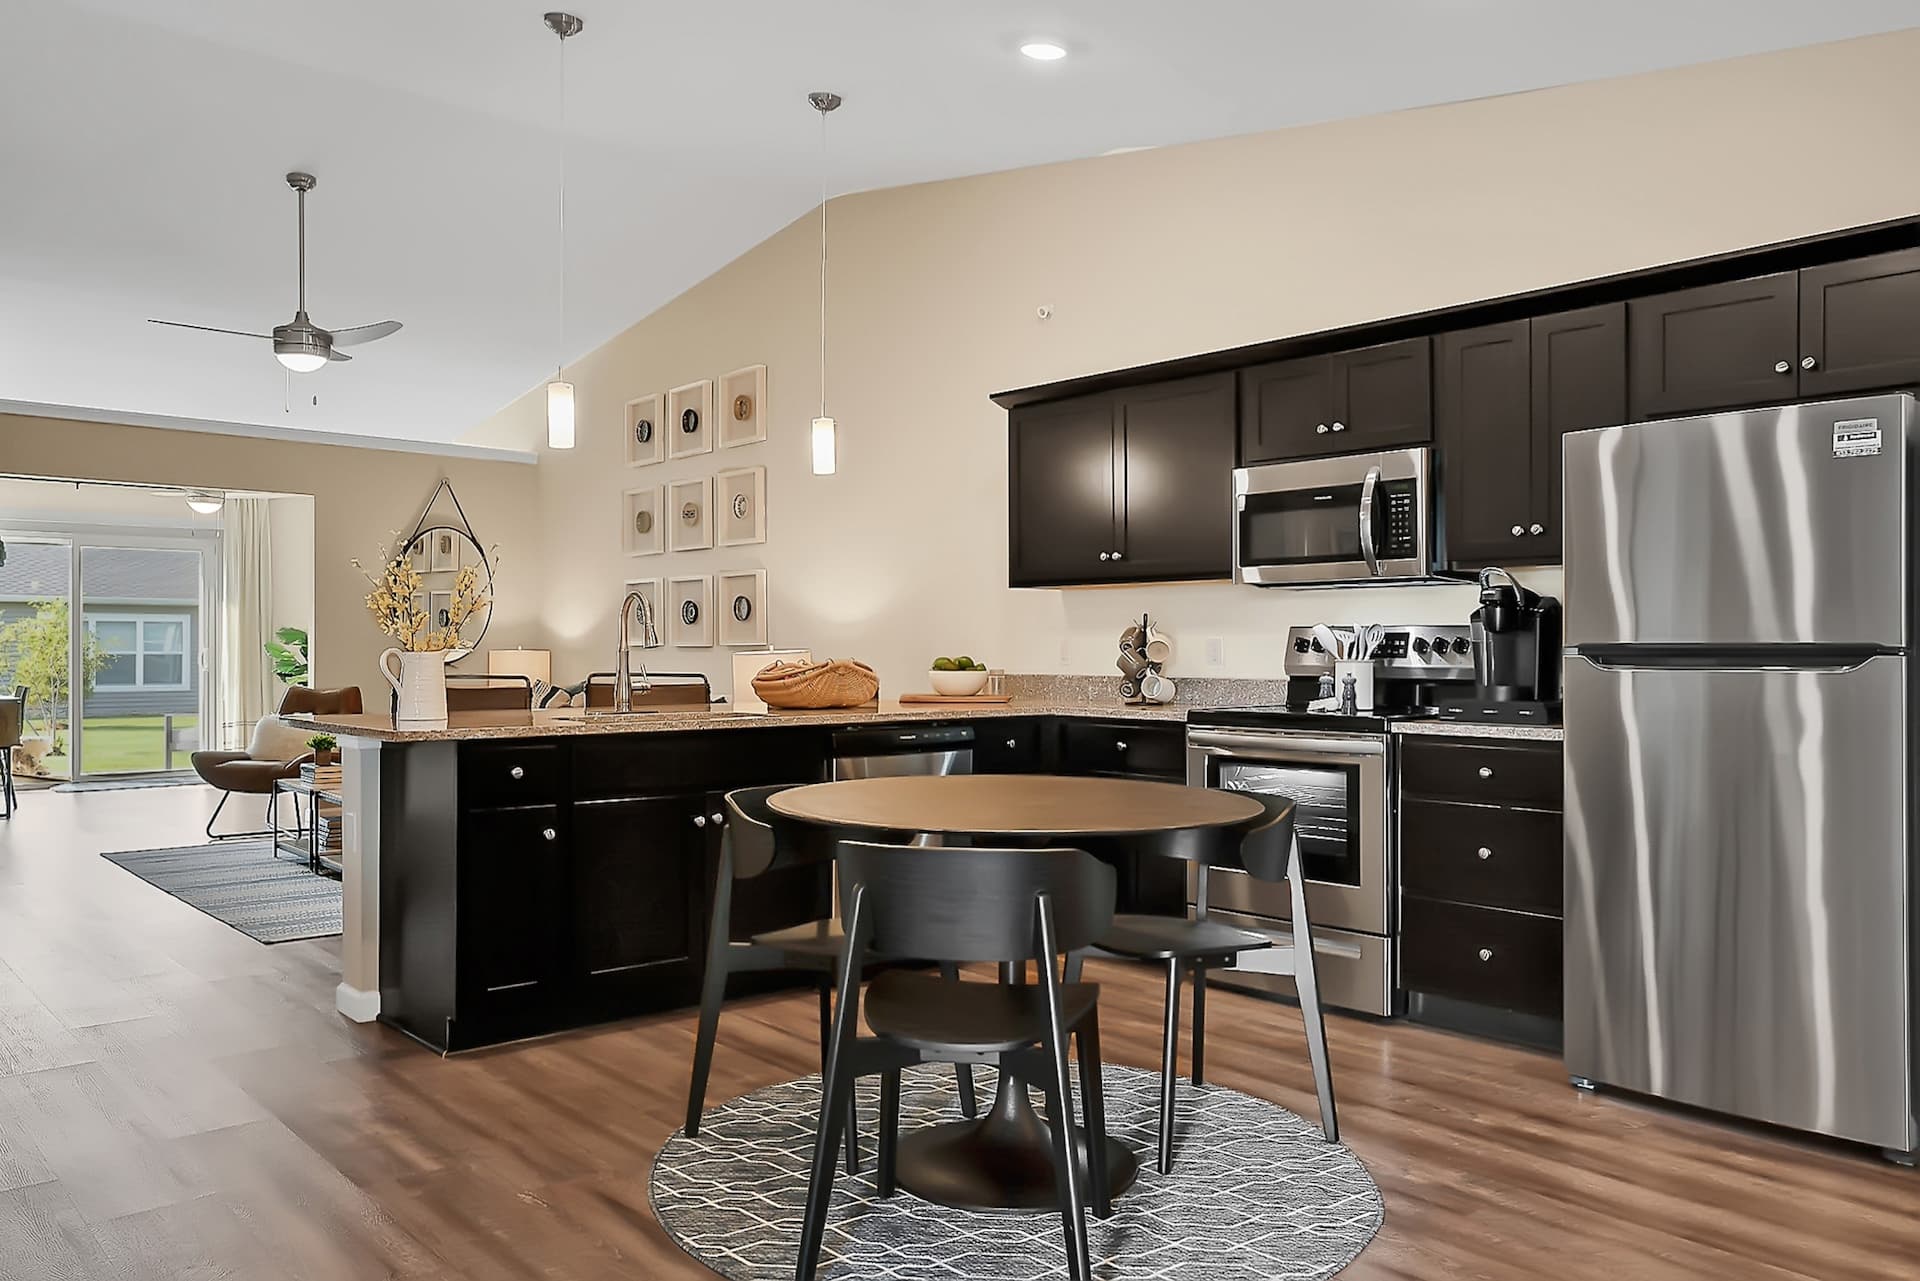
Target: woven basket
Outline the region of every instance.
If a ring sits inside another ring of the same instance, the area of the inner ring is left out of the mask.
[[[872,702],[878,697],[879,681],[873,669],[855,660],[829,660],[816,662],[782,661],[770,665],[752,679],[754,691],[769,707],[787,709],[818,709],[862,706]]]

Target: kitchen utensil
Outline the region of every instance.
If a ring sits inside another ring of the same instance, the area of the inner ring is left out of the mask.
[[[1371,661],[1375,656],[1384,636],[1384,629],[1378,624],[1370,624],[1356,629],[1357,644],[1354,652],[1349,656],[1355,659]]]
[[[1312,630],[1313,637],[1320,642],[1328,654],[1338,661],[1346,657],[1345,642],[1331,628],[1323,624],[1316,624]]]

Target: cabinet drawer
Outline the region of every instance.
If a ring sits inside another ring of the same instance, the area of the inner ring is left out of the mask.
[[[1041,769],[1042,755],[1040,725],[1032,720],[983,718],[975,723],[974,772],[984,774],[1006,774],[1035,772]]]
[[[546,804],[558,801],[564,795],[565,749],[563,744],[514,742],[500,743],[479,742],[462,744],[459,779],[462,806],[468,809]]]
[[[1484,807],[1423,800],[1409,800],[1403,805],[1401,840],[1402,885],[1406,893],[1420,897],[1554,915],[1562,912],[1562,815],[1552,811]]]
[[[580,800],[640,797],[675,791],[725,791],[737,787],[826,779],[830,730],[786,727],[680,733],[648,733],[583,739],[574,746],[574,796]]]
[[[1402,907],[1402,985],[1409,990],[1456,998],[1494,1007],[1559,1018],[1562,1011],[1562,926],[1559,919],[1409,897]]]
[[[1185,776],[1185,728],[1178,725],[1157,725],[1138,722],[1097,722],[1070,720],[1065,723],[1062,733],[1063,772],[1074,774],[1107,774]]]
[[[1427,740],[1409,735],[1402,745],[1402,796],[1558,810],[1562,805],[1563,784],[1560,745],[1554,742],[1523,745],[1466,740]]]

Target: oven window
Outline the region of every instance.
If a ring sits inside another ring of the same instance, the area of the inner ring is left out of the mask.
[[[1358,886],[1362,881],[1358,843],[1359,767],[1283,765],[1224,760],[1218,767],[1218,788],[1289,797],[1296,802],[1296,826],[1306,878],[1310,881]]]
[[[1361,485],[1355,484],[1247,495],[1240,515],[1240,562],[1249,566],[1354,562],[1361,559],[1358,513]]]

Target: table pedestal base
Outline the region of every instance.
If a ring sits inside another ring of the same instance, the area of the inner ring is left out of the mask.
[[[903,1189],[925,1200],[961,1209],[1058,1209],[1059,1199],[1050,1128],[1031,1104],[1026,1086],[1002,1076],[992,1108],[978,1120],[949,1123],[902,1134],[896,1156],[897,1180]],[[1138,1157],[1123,1143],[1103,1135],[1098,1139],[1106,1144],[1109,1196],[1117,1197],[1135,1182]],[[1075,1147],[1083,1178],[1087,1176],[1086,1132],[1075,1129]]]

